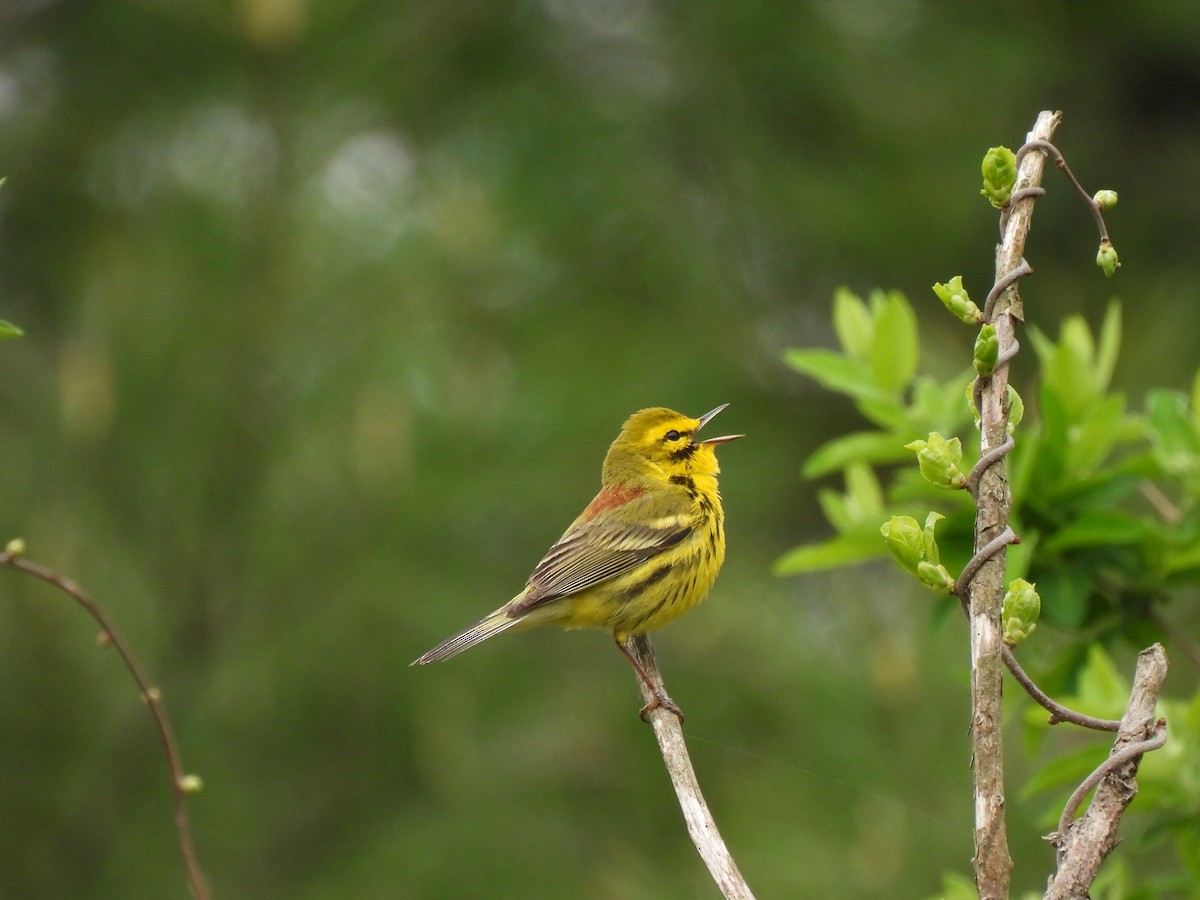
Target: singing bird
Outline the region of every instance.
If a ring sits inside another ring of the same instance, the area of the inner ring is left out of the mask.
[[[604,459],[600,491],[538,563],[521,591],[512,600],[415,660],[413,666],[444,660],[504,631],[551,624],[569,629],[593,627],[610,629],[617,643],[655,698],[641,714],[663,705],[682,719],[678,706],[651,682],[629,645],[630,638],[670,622],[701,601],[711,589],[725,558],[724,514],[718,491],[716,445],[744,437],[736,434],[699,440],[697,434],[729,404],[724,404],[695,419],[663,407],[643,409],[628,418]]]

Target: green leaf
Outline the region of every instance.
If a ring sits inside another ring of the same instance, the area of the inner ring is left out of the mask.
[[[803,474],[808,478],[815,478],[844,468],[853,463],[877,464],[897,462],[908,457],[899,437],[887,432],[870,431],[849,434],[832,440],[821,446],[809,456],[804,465]]]
[[[978,894],[972,879],[957,873],[945,873],[943,877],[942,890],[936,894],[931,896],[927,900],[977,900]]]
[[[847,497],[851,511],[858,523],[864,524],[876,522],[884,510],[883,492],[877,476],[871,467],[863,464],[857,464],[848,467],[845,474],[847,489]]]
[[[1088,647],[1087,661],[1080,674],[1079,681],[1078,700],[1080,711],[1099,716],[1111,715],[1119,716],[1124,709],[1129,695],[1130,686],[1118,672],[1106,650],[1100,644],[1093,644]]]
[[[944,383],[927,376],[918,376],[913,382],[908,412],[910,423],[908,431],[915,433],[937,430],[951,432],[958,430],[959,426],[969,420],[970,410],[969,404],[964,404],[959,378],[955,376]],[[962,379],[968,378],[964,371]]]
[[[935,511],[930,511],[926,518],[923,531],[924,549],[924,560],[937,566],[940,562],[940,552],[936,542],[935,531],[937,523],[946,517]]]
[[[1118,357],[1122,334],[1122,320],[1120,303],[1114,300],[1109,304],[1101,327],[1096,355],[1095,367],[1100,389],[1106,389],[1110,383]]]
[[[895,395],[890,395],[876,398],[861,398],[855,401],[855,405],[868,420],[882,428],[892,431],[897,431],[904,428],[908,424],[910,416],[901,398]]]
[[[1176,575],[1200,569],[1200,542],[1178,549],[1165,552],[1162,565],[1164,574],[1169,575]]]
[[[830,489],[818,490],[817,499],[823,513],[834,529],[840,533],[846,533],[854,530],[858,524],[850,509],[848,499],[843,493]]]
[[[1089,475],[1104,462],[1121,435],[1124,422],[1125,401],[1122,394],[1111,394],[1104,397],[1083,416],[1076,429],[1071,435],[1071,449],[1068,459],[1069,468],[1076,477]]]
[[[1022,790],[1022,796],[1026,799],[1042,792],[1075,786],[1103,761],[1105,753],[1102,747],[1086,746],[1075,751],[1056,758],[1046,763],[1031,777]],[[1031,715],[1036,716],[1041,723],[1045,723],[1046,713],[1039,705],[1031,708]]]
[[[1090,591],[1090,581],[1086,572],[1079,571],[1073,567],[1060,565],[1038,573],[1039,592],[1042,598],[1042,619],[1054,625],[1069,630],[1078,628],[1086,618]]]
[[[1200,432],[1200,370],[1198,370],[1193,382],[1191,392],[1191,407],[1194,423],[1197,431]]]
[[[822,543],[800,546],[788,552],[778,559],[773,566],[773,573],[778,576],[827,570],[882,557],[884,553],[876,531],[872,528],[869,534],[854,533],[842,534]]]
[[[1093,404],[1099,400],[1107,389],[1119,344],[1120,332],[1119,307],[1111,306],[1102,330],[1102,343],[1098,351],[1091,331],[1085,320],[1079,316],[1068,317],[1062,324],[1058,341],[1053,343],[1037,329],[1031,327],[1029,334],[1041,366],[1043,378],[1043,396],[1053,395],[1058,399],[1071,424],[1078,423]]]
[[[883,389],[892,393],[899,393],[909,384],[915,375],[919,359],[918,329],[915,315],[904,295],[897,291],[884,292],[876,291],[871,294],[871,306],[875,321],[873,345],[871,349],[870,360],[876,383]]]
[[[868,357],[872,344],[875,331],[875,324],[872,316],[863,300],[847,288],[841,287],[835,291],[833,310],[833,321],[835,332],[846,355],[857,360],[862,360]]]
[[[882,490],[873,469],[863,464],[852,464],[845,469],[846,493],[827,489],[818,492],[818,501],[831,524],[840,532],[849,532],[873,525],[883,514],[883,501]]]
[[[16,326],[4,320],[0,320],[0,340],[23,336],[23,331]]]
[[[1146,411],[1155,459],[1167,472],[1178,475],[1195,471],[1200,463],[1200,437],[1192,411],[1188,409],[1188,398],[1179,391],[1155,390],[1147,394]]]
[[[867,398],[887,401],[891,400],[875,381],[870,368],[866,363],[852,359],[838,352],[822,349],[793,349],[784,352],[784,359],[787,364],[798,371],[813,378],[828,389],[856,398]]]
[[[1096,509],[1085,511],[1075,516],[1061,529],[1047,536],[1041,546],[1048,554],[1059,554],[1070,549],[1090,547],[1137,544],[1149,537],[1149,525],[1141,519],[1115,510]]]
[[[1006,428],[1011,435],[1020,424],[1024,417],[1025,410],[1024,401],[1013,386],[1010,383],[1007,387],[1008,410],[1008,420]]]

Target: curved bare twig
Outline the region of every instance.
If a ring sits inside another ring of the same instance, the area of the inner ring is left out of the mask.
[[[163,747],[171,777],[174,808],[174,821],[192,892],[198,900],[209,900],[210,894],[198,860],[191,831],[186,798],[196,778],[185,773],[176,739],[159,690],[151,682],[136,656],[106,613],[76,582],[46,567],[24,559],[21,554],[24,546],[15,540],[0,555],[0,565],[8,566],[58,588],[84,608],[101,627],[100,641],[104,645],[110,645],[116,650],[136,684],[152,716]]]

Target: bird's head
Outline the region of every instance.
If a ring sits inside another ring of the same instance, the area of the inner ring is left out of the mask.
[[[696,419],[666,408],[658,407],[640,410],[627,419],[619,435],[610,448],[604,462],[603,480],[607,484],[647,477],[669,480],[671,476],[716,475],[719,471],[715,450],[716,445],[743,437],[739,433],[700,440],[697,436],[707,423],[729,404],[724,404]]]

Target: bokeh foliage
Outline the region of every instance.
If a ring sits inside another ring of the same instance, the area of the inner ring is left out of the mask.
[[[1127,329],[1114,380],[1135,398],[1151,387],[1185,390],[1196,367],[1195,207],[1186,191],[1200,157],[1200,22],[1187,4],[989,6],[910,2],[693,4],[595,3],[23,0],[0,8],[0,317],[26,332],[0,346],[0,537],[25,536],[32,556],[75,576],[107,605],[165,692],[188,764],[207,784],[193,806],[201,859],[220,897],[707,897],[713,891],[683,831],[625,664],[603,634],[519,634],[427,671],[406,668],[415,655],[516,592],[534,561],[595,490],[602,452],[629,411],[662,403],[696,413],[730,400],[725,426],[750,436],[722,453],[731,556],[711,601],[655,641],[672,694],[686,710],[698,772],[733,851],[760,896],[921,896],[971,856],[964,641],[955,622],[938,625],[889,565],[779,581],[769,566],[789,546],[828,535],[800,464],[818,444],[864,426],[854,410],[782,366],[782,348],[833,345],[827,305],[837,285],[897,287],[912,298],[953,271],[975,286],[990,278],[994,217],[978,196],[978,157],[989,145],[1016,144],[1041,107],[1067,111],[1058,140],[1083,178],[1120,189],[1121,274],[1111,283],[1094,274],[1092,227],[1066,192],[1039,202],[1026,307],[1048,335],[1071,313],[1098,324],[1112,289],[1124,297]],[[0,896],[184,896],[163,766],[142,705],[114,661],[95,649],[87,621],[51,591],[0,572]],[[1018,886],[1038,887],[1051,853],[1037,837],[1044,802],[1011,797]],[[932,308],[922,360],[942,374],[962,364],[954,323]],[[1014,785],[1056,752],[1053,746],[1012,762]],[[1171,611],[1184,633],[1197,622],[1192,597]]]

